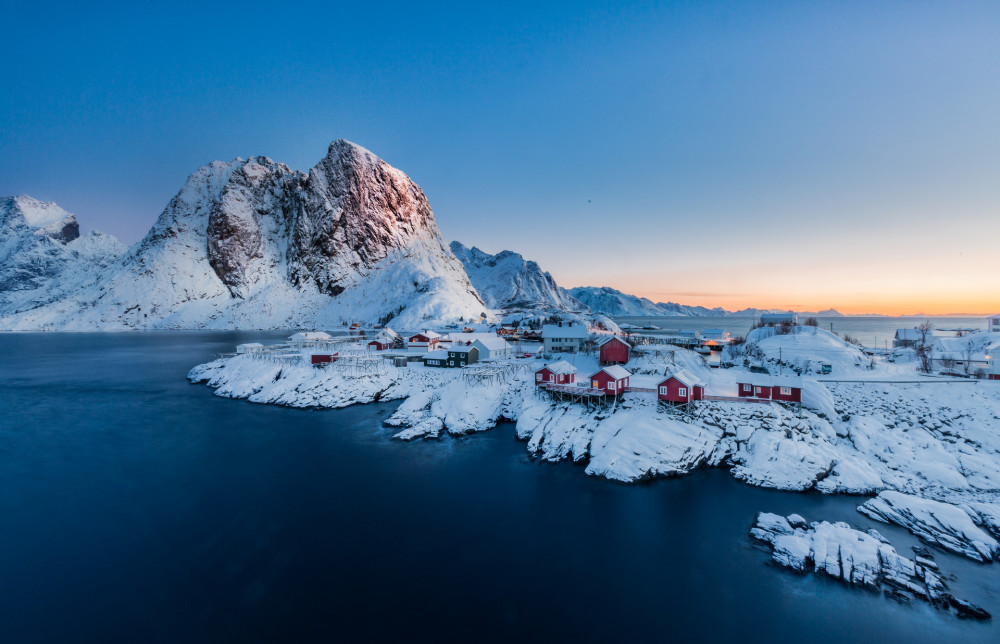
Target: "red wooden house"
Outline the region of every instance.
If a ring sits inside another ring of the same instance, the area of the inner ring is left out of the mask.
[[[631,345],[625,341],[615,336],[611,336],[599,342],[599,360],[601,365],[619,364],[624,364],[628,362],[630,358]]]
[[[575,382],[576,367],[565,361],[559,361],[543,367],[535,372],[535,382],[536,386],[541,386],[547,384],[567,385]]]
[[[658,400],[671,403],[687,403],[704,399],[705,382],[684,370],[680,370],[658,384]]]
[[[624,393],[625,388],[629,386],[630,372],[618,365],[612,365],[603,368],[599,371],[591,375],[589,379],[592,388],[603,390],[606,394],[616,396]]]
[[[421,348],[429,351],[435,349],[440,342],[441,337],[438,333],[426,330],[408,337],[407,348]]]
[[[762,400],[771,400],[783,402],[801,403],[802,395],[802,382],[800,377],[794,376],[775,376],[764,375],[755,376],[741,380],[738,384],[738,397],[743,398]]]

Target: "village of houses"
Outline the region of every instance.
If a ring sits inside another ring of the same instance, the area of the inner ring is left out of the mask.
[[[356,323],[347,334],[332,335],[319,330],[294,333],[285,344],[269,345],[250,343],[237,346],[237,355],[288,363],[306,363],[318,369],[339,369],[348,377],[382,373],[389,368],[458,369],[470,382],[513,377],[531,380],[538,392],[558,401],[594,406],[614,404],[626,395],[654,398],[666,408],[688,410],[702,402],[777,403],[794,409],[802,405],[804,377],[835,383],[844,378],[883,378],[912,381],[920,370],[916,346],[930,346],[928,361],[936,373],[922,375],[935,380],[976,375],[987,380],[1000,380],[1000,315],[987,318],[978,344],[969,340],[977,335],[936,334],[929,329],[903,328],[896,330],[892,351],[883,351],[880,360],[897,363],[895,368],[874,371],[877,349],[865,351],[828,332],[800,325],[795,313],[762,314],[758,327],[745,338],[734,339],[723,329],[681,330],[658,336],[594,329],[577,320],[542,325],[540,329],[479,325],[456,329],[424,329],[402,335],[388,327],[365,331]],[[742,345],[756,336],[780,346],[768,353]],[[741,351],[750,357],[733,360]],[[714,375],[725,366],[726,376]],[[728,361],[708,358],[727,355]]]

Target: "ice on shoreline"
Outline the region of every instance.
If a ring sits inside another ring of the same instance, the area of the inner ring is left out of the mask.
[[[915,598],[929,602],[936,607],[966,618],[991,619],[990,614],[980,607],[950,594],[943,575],[929,556],[918,557],[914,560],[901,556],[892,545],[876,531],[861,532],[842,522],[830,523],[825,521],[808,523],[799,515],[784,516],[760,512],[750,532],[751,537],[771,547],[773,561],[779,565],[799,572],[821,574],[853,586],[884,593],[892,598],[905,601]]]

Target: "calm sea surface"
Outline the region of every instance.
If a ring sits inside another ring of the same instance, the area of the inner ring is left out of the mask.
[[[927,320],[932,322],[936,331],[944,335],[949,335],[944,329],[967,329],[986,330],[987,324],[985,318],[883,317],[848,317],[818,317],[819,327],[842,335],[847,334],[861,341],[864,346],[884,348],[887,341],[891,349],[894,333],[899,328],[912,328]],[[721,328],[727,331],[733,336],[745,336],[756,321],[756,318],[726,317],[691,318],[683,317],[615,317],[616,322],[641,326],[654,325],[665,331],[675,329],[701,330],[711,328]],[[799,323],[803,322],[808,316],[799,316]],[[645,333],[657,334],[656,330]]]
[[[998,624],[964,622],[919,603],[909,606],[812,576],[799,576],[768,564],[769,554],[751,543],[746,533],[757,511],[798,512],[809,519],[846,520],[864,528],[876,525],[854,511],[859,499],[778,492],[745,486],[718,469],[643,485],[625,486],[585,477],[581,466],[532,462],[509,426],[462,439],[400,443],[380,423],[395,407],[385,403],[335,411],[292,410],[218,398],[207,388],[185,382],[187,369],[242,341],[267,338],[267,333],[0,334],[0,636],[4,642],[136,642],[356,640],[439,641],[579,640],[583,641],[872,642],[1000,642]],[[1000,568],[938,554],[940,567],[958,576],[952,590],[1000,616]],[[877,528],[906,553],[914,541],[906,532],[879,524]]]

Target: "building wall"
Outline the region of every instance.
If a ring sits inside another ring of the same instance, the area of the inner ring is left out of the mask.
[[[624,388],[628,386],[629,378],[615,379],[605,372],[601,371],[591,376],[590,383],[592,387],[601,389],[610,394],[619,395],[624,392]],[[609,389],[609,383],[616,382],[615,390]]]
[[[630,348],[626,343],[616,338],[607,342],[600,347],[600,362],[604,364],[623,364],[628,362],[630,353]]]
[[[787,402],[793,402],[797,403],[801,402],[801,389],[796,387],[790,387],[790,394],[781,394],[781,386],[775,386],[771,388],[771,399],[773,400]]]

